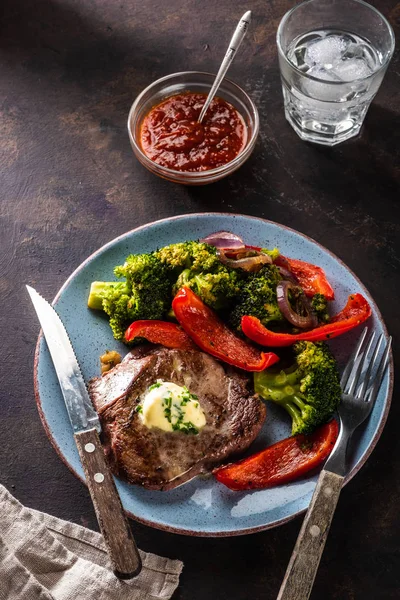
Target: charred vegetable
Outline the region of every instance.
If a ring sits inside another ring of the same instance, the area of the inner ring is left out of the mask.
[[[317,427],[330,419],[340,403],[341,395],[341,389],[336,361],[325,343],[299,342],[293,346],[293,363],[287,369],[269,369],[254,376],[255,391],[264,399],[277,403],[288,412],[292,420],[292,434],[309,434]]]
[[[311,341],[315,342],[328,340],[341,335],[352,329],[362,323],[370,317],[371,313],[371,307],[365,298],[360,294],[352,294],[348,299],[346,306],[327,323],[306,331],[299,333],[281,333],[273,331],[264,326],[258,318],[247,315],[243,317],[241,323],[244,334],[252,340],[263,346],[280,347],[290,346],[297,341]]]
[[[243,283],[240,291],[229,315],[229,322],[234,329],[240,332],[242,331],[241,325],[242,317],[248,315],[255,317],[264,325],[268,325],[272,322],[284,322],[284,317],[278,305],[277,296],[277,285],[282,280],[276,265],[268,264],[262,267],[258,273],[251,273]]]
[[[173,301],[172,306],[177,319],[184,330],[201,349],[224,362],[247,371],[262,371],[279,360],[277,355],[269,352],[265,353],[244,341],[232,332],[212,310],[203,303],[199,297],[188,288],[184,287],[178,292]]]
[[[238,491],[256,489],[263,489],[290,482],[304,475],[322,464],[329,455],[333,448],[337,439],[339,430],[337,422],[333,419],[330,423],[323,425],[309,436],[299,435],[284,439],[251,456],[233,464],[229,464],[213,471],[217,480],[232,490]]]

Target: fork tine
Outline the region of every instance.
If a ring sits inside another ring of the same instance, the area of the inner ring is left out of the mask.
[[[371,332],[367,341],[365,350],[362,351],[357,367],[353,376],[351,374],[347,384],[345,393],[350,395],[354,394],[359,384],[361,373],[372,345],[375,336],[375,332]]]
[[[356,397],[362,399],[366,399],[366,392],[370,383],[370,381],[372,370],[377,361],[377,358],[384,336],[382,333],[379,337],[374,349],[372,356],[369,362],[367,371],[366,371],[363,383]]]
[[[369,402],[373,405],[378,395],[389,361],[389,356],[391,345],[392,337],[389,337],[386,347],[381,358],[374,384],[371,389],[369,396]]]
[[[353,368],[355,361],[356,361],[363,343],[367,333],[368,329],[369,328],[365,327],[359,339],[359,341],[356,347],[348,361],[345,368],[341,378],[340,383],[343,390],[347,383],[347,382]]]

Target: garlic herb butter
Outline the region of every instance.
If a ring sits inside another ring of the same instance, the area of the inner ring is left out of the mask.
[[[155,427],[167,432],[179,431],[186,434],[197,434],[206,425],[206,419],[197,396],[191,393],[187,387],[178,385],[168,381],[157,380],[157,382],[150,386],[146,391],[141,402],[136,409],[143,424],[150,429]]]

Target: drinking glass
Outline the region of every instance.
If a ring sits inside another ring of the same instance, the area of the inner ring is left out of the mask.
[[[395,44],[393,31],[387,20],[375,8],[361,0],[306,0],[285,14],[278,28],[277,43],[286,118],[300,137],[307,141],[332,146],[358,134],[369,106],[379,88],[393,53]]]

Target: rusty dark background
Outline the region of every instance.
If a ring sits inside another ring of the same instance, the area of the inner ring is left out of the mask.
[[[96,529],[97,525],[87,489],[71,474],[52,449],[38,417],[33,394],[33,355],[39,328],[23,284],[30,283],[51,299],[69,275],[96,248],[130,229],[159,218],[191,212],[212,211],[238,212],[268,218],[292,227],[316,239],[344,260],[367,286],[380,307],[394,341],[395,362],[399,357],[400,177],[400,62],[397,50],[380,91],[370,109],[360,137],[332,149],[302,143],[284,119],[274,34],[281,17],[294,3],[287,0],[254,0],[246,5],[232,0],[35,0],[2,0],[0,7],[0,93],[1,103],[0,186],[1,408],[0,481],[24,504]],[[193,69],[215,71],[238,18],[247,9],[253,10],[253,24],[229,75],[249,92],[258,105],[261,119],[260,139],[250,160],[231,177],[205,188],[187,188],[164,181],[147,172],[132,155],[126,130],[127,113],[135,96],[154,79],[175,71]],[[387,425],[373,454],[357,477],[343,490],[311,600],[382,600],[400,598],[400,490],[399,403],[396,392]],[[245,537],[225,539],[199,539],[173,535],[134,524],[139,547],[185,561],[185,566],[175,600],[220,600],[275,599],[302,520],[297,519],[277,529]],[[373,0],[373,4],[388,17],[397,35],[400,28],[400,4],[392,0]]]

